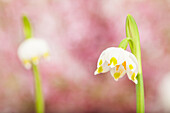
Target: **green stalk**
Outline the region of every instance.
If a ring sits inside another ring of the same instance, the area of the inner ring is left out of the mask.
[[[133,49],[132,47],[131,51],[136,57],[137,58],[139,71],[137,76],[138,84],[136,86],[136,112],[139,113],[144,113],[145,111],[144,96],[144,90],[143,79],[142,70],[141,55],[140,41],[138,29],[137,25],[134,19],[131,15],[128,15],[126,21],[126,37],[131,37],[133,41]]]
[[[36,103],[36,113],[44,113],[44,103],[42,91],[41,82],[39,73],[38,68],[35,64],[32,64],[33,73],[35,78],[35,89]]]

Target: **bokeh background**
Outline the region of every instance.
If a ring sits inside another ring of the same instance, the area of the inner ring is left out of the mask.
[[[141,45],[145,96],[146,113],[151,113],[170,112],[170,65],[169,67],[170,58],[170,0],[86,0],[0,0],[0,113],[35,113],[34,84],[34,79],[31,71],[25,69],[19,60],[17,54],[17,48],[24,39],[22,20],[22,15],[26,14],[29,18],[33,29],[33,33],[36,38],[41,38],[47,41],[51,49],[51,60],[49,61],[42,60],[39,65],[43,86],[43,90],[45,101],[45,109],[46,113],[86,113],[135,112],[136,110],[135,84],[128,80],[127,76],[124,77],[117,82],[111,77],[110,73],[102,74],[95,76],[93,74],[96,68],[97,61],[100,54],[104,49],[113,46],[118,46],[120,42],[125,36],[125,22],[127,14],[131,14],[135,19],[139,29]]]

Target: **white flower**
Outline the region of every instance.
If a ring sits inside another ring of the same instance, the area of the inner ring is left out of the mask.
[[[39,61],[41,57],[48,58],[49,56],[49,49],[47,44],[44,40],[35,38],[29,38],[31,39],[27,39],[23,42],[21,44],[18,49],[18,54],[19,58],[27,69],[30,69],[32,65],[32,63],[34,64],[38,64]]]
[[[100,73],[104,73],[110,71],[111,74],[114,78],[117,82],[117,80],[125,75],[126,72],[127,74],[129,79],[133,81],[133,82],[137,84],[137,82],[138,82],[136,78],[138,71],[138,65],[136,57],[131,53],[127,51],[122,49],[122,48],[121,48],[112,47],[108,48],[102,52],[98,60],[96,72],[95,70],[94,74],[96,75]]]

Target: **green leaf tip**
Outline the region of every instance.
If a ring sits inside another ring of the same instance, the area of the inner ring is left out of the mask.
[[[24,15],[22,18],[23,23],[23,27],[24,31],[23,29],[25,37],[27,39],[28,39],[32,37],[32,32],[31,25],[27,16]]]
[[[139,34],[137,25],[133,17],[129,14],[128,13],[126,20],[126,37],[128,37],[132,38],[134,43],[133,42],[134,47],[132,51],[131,49],[132,53],[134,53],[135,54],[137,50],[136,51],[136,46],[134,45],[139,45],[140,47],[140,40],[139,42],[140,38],[139,40]]]
[[[126,19],[126,36],[133,38],[139,38],[138,28],[136,23],[133,17],[129,14],[128,15]]]
[[[127,17],[132,17],[132,15],[128,14]]]

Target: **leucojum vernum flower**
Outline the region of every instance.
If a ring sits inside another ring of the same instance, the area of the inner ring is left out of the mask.
[[[33,37],[32,35],[31,26],[29,21],[27,17],[25,16],[23,16],[23,20],[24,28],[25,39],[20,45],[18,49],[18,56],[21,61],[27,70],[28,69],[32,69],[34,75],[35,83],[35,92],[36,112],[39,113],[44,113],[44,100],[42,90],[40,75],[37,67],[40,60],[41,59],[43,58],[48,59],[49,57],[49,49],[48,45],[45,40],[38,38]]]
[[[101,54],[98,60],[97,64],[97,68],[95,72],[93,73],[96,75],[101,73],[105,73],[109,71],[110,71],[110,73],[116,81],[122,77],[127,73],[129,79],[135,83],[136,85],[136,112],[139,113],[144,113],[144,96],[143,79],[142,68],[141,57],[140,40],[139,35],[138,28],[134,19],[131,15],[128,15],[126,21],[126,38],[122,40],[118,47],[110,47],[104,50]],[[127,45],[129,44],[131,51],[131,52],[126,51]]]
[[[18,49],[18,55],[20,59],[24,65],[26,69],[31,69],[32,65],[33,64],[37,65],[39,62],[41,58],[45,58],[45,59],[49,58],[49,48],[47,44],[44,40],[33,37],[29,39],[27,39],[21,43],[21,44]]]
[[[118,81],[118,79],[122,77],[127,73],[129,79],[133,81],[133,82],[137,84],[137,82],[138,82],[136,78],[138,71],[138,65],[136,57],[131,53],[127,51],[122,49],[122,48],[111,47],[109,48],[108,48],[102,52],[98,60],[97,67],[97,68],[94,74],[96,75],[100,73],[104,73],[110,71],[111,74],[116,81]]]

